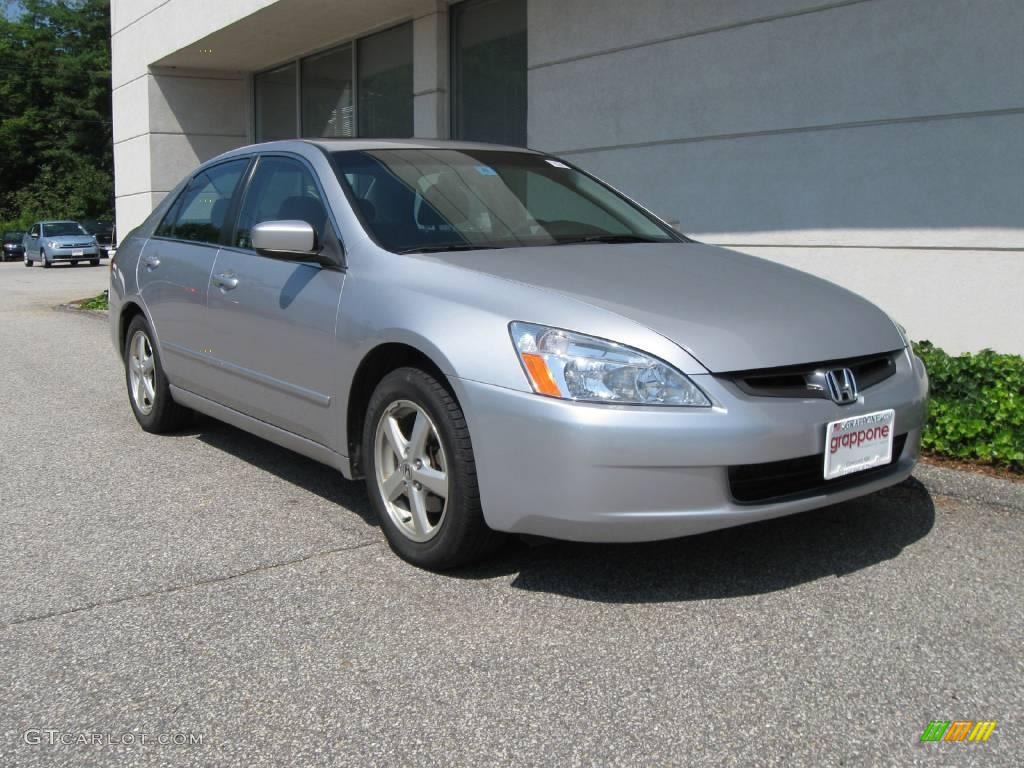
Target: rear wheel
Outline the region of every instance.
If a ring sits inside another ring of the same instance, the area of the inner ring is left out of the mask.
[[[126,381],[131,407],[140,426],[147,432],[158,433],[174,431],[187,425],[191,411],[173,401],[166,376],[163,371],[159,354],[152,340],[152,333],[144,317],[140,315],[134,318],[128,328],[124,353]]]
[[[400,368],[384,377],[375,390],[368,406],[363,442],[367,488],[385,534],[393,550],[404,559],[423,568],[442,570],[469,563],[496,551],[505,537],[487,527],[483,517],[471,441],[463,412],[449,391],[432,375],[415,368]]]

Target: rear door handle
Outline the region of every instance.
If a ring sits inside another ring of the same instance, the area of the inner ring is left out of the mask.
[[[160,259],[154,256],[147,256],[144,258],[144,262],[149,269],[156,269],[161,264]]]
[[[233,273],[222,273],[213,276],[213,282],[225,291],[233,289],[238,286],[239,280]]]

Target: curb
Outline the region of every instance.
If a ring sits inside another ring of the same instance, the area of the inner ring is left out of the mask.
[[[98,320],[106,320],[109,316],[109,310],[104,310],[82,309],[78,305],[72,304],[60,304],[54,307],[54,310],[75,314],[91,317]]]

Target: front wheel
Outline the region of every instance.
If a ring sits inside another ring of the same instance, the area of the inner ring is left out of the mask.
[[[47,257],[44,252],[41,256],[42,263],[44,268],[52,268],[52,261]]]
[[[127,332],[124,352],[125,372],[130,404],[137,420],[143,430],[153,433],[162,433],[178,430],[187,424],[190,411],[173,401],[158,351],[152,341],[152,333],[144,317],[140,315],[132,319]]]
[[[32,267],[34,262],[28,258],[27,253],[24,258],[24,263],[25,267]]]
[[[448,569],[477,560],[497,550],[504,536],[488,528],[483,518],[472,446],[464,414],[450,392],[435,378],[422,370],[407,367],[394,370],[381,380],[370,399],[364,431],[363,448],[368,493],[389,544],[400,557],[418,566],[433,570]]]
[[[94,267],[96,267],[100,265],[100,260],[98,259],[94,259],[90,260],[90,265]]]

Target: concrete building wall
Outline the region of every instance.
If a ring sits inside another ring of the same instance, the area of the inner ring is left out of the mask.
[[[1024,2],[1012,0],[528,0],[528,137],[530,146],[564,155],[612,182],[697,237],[808,270],[865,294],[903,322],[915,338],[929,338],[954,352],[988,347],[1024,354],[1024,45]],[[131,229],[195,164],[252,139],[251,73],[406,20],[414,23],[414,132],[423,138],[448,136],[448,2],[436,0],[112,0],[112,27],[117,219],[122,233]]]
[[[988,347],[1024,353],[1024,45],[1024,4],[1014,0],[860,0],[827,3],[811,0],[639,0],[533,0],[529,7],[529,143],[562,154],[641,199],[695,237],[793,265],[864,293],[902,321],[915,338],[929,338],[955,352]]]

